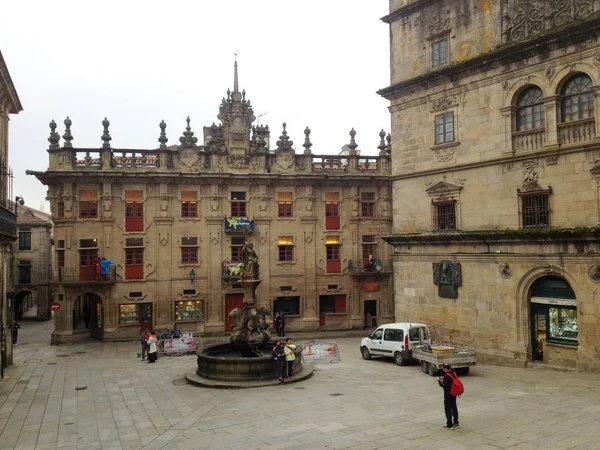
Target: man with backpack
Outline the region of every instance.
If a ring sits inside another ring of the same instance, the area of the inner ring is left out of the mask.
[[[450,364],[446,363],[442,364],[444,375],[437,378],[439,385],[444,389],[444,406],[447,423],[444,428],[450,430],[459,428],[459,418],[457,406],[457,397],[461,395],[464,391],[464,388],[455,371],[452,370]]]

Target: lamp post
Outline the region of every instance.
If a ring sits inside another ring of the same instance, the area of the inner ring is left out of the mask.
[[[193,269],[191,269],[189,275],[190,280],[192,284],[193,284],[196,274],[195,275],[195,270]]]
[[[378,258],[375,263],[375,267],[377,272],[381,272],[382,268],[382,262],[380,258]]]

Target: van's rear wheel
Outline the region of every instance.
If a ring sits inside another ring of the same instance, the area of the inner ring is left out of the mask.
[[[408,361],[404,358],[400,352],[396,352],[394,355],[394,360],[397,366],[403,366],[407,365]]]
[[[421,361],[421,366],[423,373],[427,374],[429,369],[429,363],[426,361]]]
[[[371,359],[371,355],[368,349],[369,348],[364,347],[361,349],[361,353],[364,360],[369,360]]]
[[[430,376],[435,376],[435,375],[437,371],[438,370],[434,364],[430,363],[428,365],[428,372]]]

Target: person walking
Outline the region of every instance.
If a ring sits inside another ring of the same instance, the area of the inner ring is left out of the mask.
[[[150,333],[150,337],[149,337],[147,342],[148,348],[148,363],[152,363],[156,362],[157,358],[157,342],[158,340],[155,334],[154,330],[153,329]]]
[[[444,408],[447,421],[446,426],[443,428],[450,430],[459,428],[459,416],[457,406],[457,397],[451,394],[450,392],[453,382],[457,377],[456,372],[451,369],[451,365],[447,363],[442,363],[442,369],[445,375],[437,377],[438,383],[444,392]]]
[[[293,367],[295,359],[295,355],[296,345],[292,343],[292,339],[288,337],[284,351],[285,355],[287,370],[286,369],[287,375],[287,379],[289,380],[293,379]]]
[[[282,336],[281,331],[281,319],[280,312],[276,312],[276,314],[274,320],[274,326],[278,336]]]
[[[282,312],[280,316],[281,318],[281,323],[280,328],[282,338],[284,335],[285,337],[285,314]]]
[[[284,374],[286,359],[284,348],[282,344],[280,339],[275,340],[275,345],[273,349],[273,356],[276,363],[276,375],[279,381],[282,382],[284,381]]]
[[[150,334],[148,328],[146,328],[140,337],[140,341],[142,350],[141,356],[142,354],[142,361],[144,361],[146,357],[146,354],[148,349],[148,345],[147,345]]]
[[[11,329],[12,343],[13,345],[17,345],[18,335],[18,331],[21,327],[16,321],[12,321],[14,322],[7,328]]]

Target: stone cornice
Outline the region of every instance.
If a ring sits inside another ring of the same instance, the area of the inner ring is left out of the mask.
[[[600,35],[600,14],[596,13],[589,20],[578,22],[572,22],[573,26],[552,30],[538,35],[533,38],[500,46],[490,52],[475,57],[460,63],[450,65],[440,69],[428,72],[419,76],[405,80],[377,91],[379,95],[389,100],[393,100],[416,91],[428,89],[443,83],[453,82],[465,76],[471,76],[473,72],[489,71],[525,58],[549,52],[554,49],[567,47],[572,44],[583,42]]]
[[[419,10],[432,4],[437,0],[418,0],[399,8],[389,14],[385,16],[380,19],[384,22],[390,24]]]
[[[11,108],[9,111],[10,113],[15,114],[23,110],[22,106],[15,87],[10,76],[9,72],[2,54],[0,50],[0,82],[2,85],[0,87],[5,89],[0,89],[0,93],[4,91],[9,97]]]

